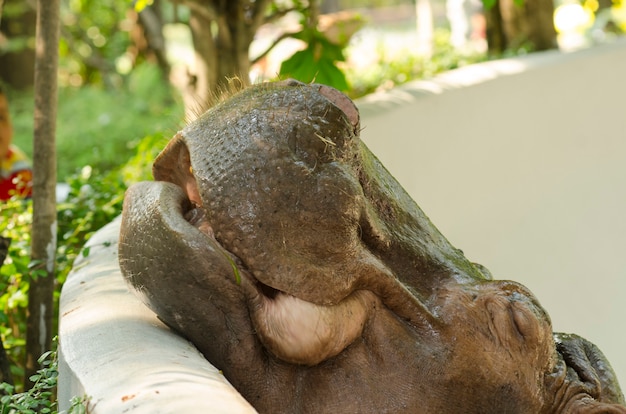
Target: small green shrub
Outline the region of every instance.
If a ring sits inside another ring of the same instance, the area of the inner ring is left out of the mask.
[[[152,134],[137,142],[135,155],[125,164],[107,173],[102,173],[89,166],[83,167],[79,173],[68,177],[69,194],[66,200],[57,205],[57,215],[56,302],[58,300],[60,289],[71,269],[75,259],[81,254],[87,255],[88,251],[83,248],[87,240],[99,229],[110,222],[121,213],[125,189],[134,182],[151,179],[150,165],[168,138],[161,134]],[[30,239],[32,220],[32,201],[12,199],[5,203],[0,204],[0,235],[11,238],[12,240],[6,260],[0,268],[0,299],[0,334],[11,363],[11,371],[19,390],[24,373],[23,368],[29,281],[32,276],[30,266]]]
[[[48,351],[41,356],[38,361],[42,368],[34,375],[29,378],[34,383],[33,387],[26,391],[19,393],[15,391],[15,387],[6,383],[0,383],[0,414],[85,414],[88,399],[84,397],[74,397],[70,403],[70,410],[67,412],[58,412],[58,405],[54,395],[58,380],[58,365],[55,351]]]

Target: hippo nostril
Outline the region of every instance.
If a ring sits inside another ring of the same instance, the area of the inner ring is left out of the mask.
[[[204,211],[200,209],[192,204],[191,208],[184,212],[184,216],[185,220],[191,224],[196,227],[200,224],[200,222],[204,221],[206,216]]]
[[[188,202],[183,207],[183,216],[186,221],[196,228],[210,237],[214,238],[214,232],[207,219],[205,211],[192,202]]]
[[[355,133],[357,133],[359,129],[360,119],[359,112],[355,104],[343,93],[331,87],[324,85],[312,85],[317,87],[320,94],[324,96],[345,114],[351,125]]]

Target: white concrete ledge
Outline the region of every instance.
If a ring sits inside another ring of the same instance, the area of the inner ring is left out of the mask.
[[[206,360],[193,345],[169,329],[129,291],[118,267],[117,244],[120,220],[117,219],[94,235],[89,241],[90,253],[86,258],[78,259],[62,291],[60,309],[59,344],[59,373],[58,398],[60,410],[67,410],[72,396],[89,396],[90,414],[109,414],[252,413],[256,412],[228,382],[221,373]]]

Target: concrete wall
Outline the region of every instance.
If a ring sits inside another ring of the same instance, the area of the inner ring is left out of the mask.
[[[488,267],[496,278],[517,280],[529,287],[551,315],[555,331],[578,333],[596,343],[608,357],[626,388],[626,38],[616,43],[568,54],[550,52],[476,65],[449,72],[429,82],[415,82],[384,94],[371,96],[360,102],[363,140],[402,184],[451,243],[464,251],[467,257]]]
[[[517,280],[530,287],[552,316],[555,330],[579,333],[601,346],[626,386],[626,334],[622,325],[626,312],[626,220],[623,216],[626,201],[626,40],[614,44],[566,55],[552,52],[477,65],[451,72],[429,82],[417,82],[358,102],[362,112],[363,139],[409,192],[452,243],[465,251],[468,257],[489,267],[496,278]],[[89,395],[91,414],[208,412],[241,413],[254,411],[214,367],[205,360],[192,345],[169,330],[128,291],[117,266],[118,219],[90,239],[91,253],[77,262],[62,291],[60,312],[59,399],[61,409],[67,409],[70,397]]]

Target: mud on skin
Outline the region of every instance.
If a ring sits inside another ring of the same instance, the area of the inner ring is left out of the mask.
[[[194,343],[258,411],[294,413],[626,413],[623,396],[609,363],[594,345],[575,335],[553,334],[549,317],[531,292],[515,282],[493,280],[486,270],[467,261],[460,250],[453,248],[359,138],[360,127],[357,107],[345,96],[328,86],[303,84],[292,80],[249,87],[208,111],[177,134],[154,162],[154,181],[135,184],[126,194],[119,248],[121,268],[126,279],[145,303],[166,323]]]

